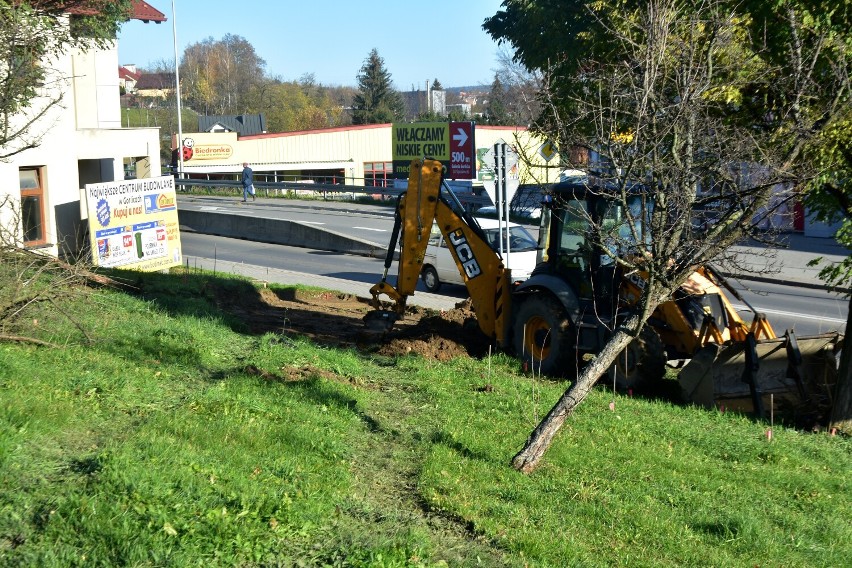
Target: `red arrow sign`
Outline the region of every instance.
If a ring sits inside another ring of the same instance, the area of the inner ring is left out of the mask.
[[[475,176],[475,164],[474,157],[475,153],[474,134],[474,127],[472,122],[450,122],[450,158],[449,177],[452,179],[473,179]]]

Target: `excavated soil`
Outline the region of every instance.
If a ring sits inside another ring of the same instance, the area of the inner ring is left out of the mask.
[[[479,329],[469,299],[458,303],[453,310],[439,311],[410,306],[389,332],[369,331],[362,318],[373,309],[368,300],[348,294],[327,292],[313,292],[292,289],[276,290],[261,287],[256,296],[251,297],[215,292],[216,301],[219,308],[240,320],[251,333],[260,334],[271,332],[309,337],[322,345],[338,347],[354,347],[360,350],[387,356],[414,354],[430,359],[445,361],[459,356],[482,357],[486,355],[491,343]]]

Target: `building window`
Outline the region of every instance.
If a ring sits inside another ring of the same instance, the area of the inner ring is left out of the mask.
[[[389,187],[393,185],[393,162],[379,162],[377,163],[364,163],[364,185],[367,187]]]
[[[24,245],[31,246],[45,244],[44,217],[44,190],[41,182],[42,178],[40,169],[20,169],[19,173],[21,197],[21,223]]]

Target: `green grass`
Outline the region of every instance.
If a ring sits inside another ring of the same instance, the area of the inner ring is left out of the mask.
[[[101,289],[64,309],[78,317],[91,342],[72,323],[56,317],[32,334],[63,346],[57,349],[22,343],[0,343],[0,566],[668,566],[843,566],[852,555],[852,534],[849,480],[852,444],[849,439],[776,428],[771,443],[765,435],[767,426],[736,414],[707,411],[596,390],[567,422],[539,470],[528,476],[516,472],[507,465],[533,427],[563,391],[564,385],[520,375],[516,362],[500,354],[485,362],[462,358],[443,364],[410,356],[394,359],[351,350],[326,349],[305,339],[245,334],[243,325],[214,310],[209,290],[214,285],[239,295],[249,283],[236,279],[151,274],[135,276],[139,297]]]

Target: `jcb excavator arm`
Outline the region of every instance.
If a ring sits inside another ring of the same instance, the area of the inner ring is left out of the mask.
[[[480,329],[501,346],[505,344],[511,311],[510,306],[509,274],[500,257],[488,244],[487,240],[474,219],[441,195],[443,165],[434,159],[412,160],[407,192],[400,197],[396,212],[395,224],[388,250],[382,280],[370,288],[374,310],[363,318],[369,328],[379,331],[388,331],[395,321],[404,315],[408,296],[413,295],[421,271],[433,221],[437,224],[449,246],[453,258],[466,284]],[[398,274],[396,288],[386,280],[394,256],[398,238],[401,242],[398,264]],[[392,310],[382,309],[380,299],[384,293],[393,303]],[[451,199],[455,196],[447,188],[447,193]]]

